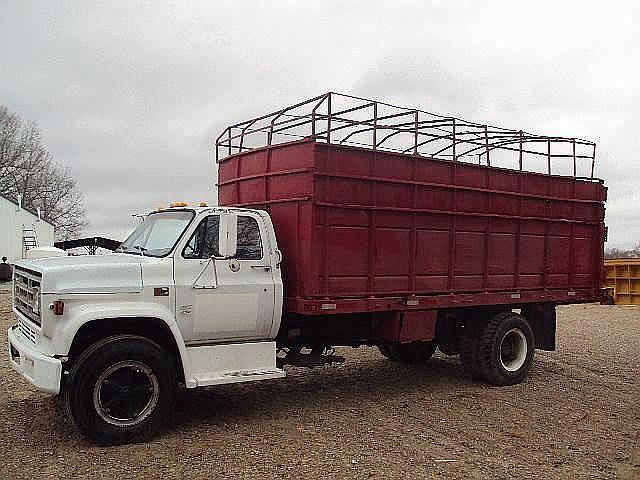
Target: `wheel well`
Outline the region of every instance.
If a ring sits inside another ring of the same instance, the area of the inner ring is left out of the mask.
[[[482,308],[474,307],[460,308],[442,309],[438,312],[438,316],[436,324],[435,337],[434,341],[440,345],[447,345],[451,348],[458,348],[460,343],[465,326],[474,325],[481,321],[485,321],[499,313],[511,309],[492,306]]]
[[[118,318],[98,319],[86,323],[77,331],[69,351],[68,357],[70,364],[88,347],[100,339],[119,334],[132,334],[147,338],[153,341],[170,354],[175,363],[177,373],[180,381],[184,381],[184,372],[177,344],[173,335],[164,321],[156,318],[126,318]]]
[[[534,333],[536,349],[555,351],[556,337],[556,319],[555,304],[547,303],[531,303],[533,304],[492,306],[483,308],[472,307],[456,309],[444,309],[439,312],[436,328],[436,344],[455,344],[461,337],[462,330],[460,328],[472,323],[485,322],[497,315],[504,312],[508,312],[517,307],[521,309],[521,315],[530,325]]]

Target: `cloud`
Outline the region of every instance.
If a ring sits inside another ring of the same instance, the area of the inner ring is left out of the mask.
[[[45,143],[60,162],[71,168],[84,194],[91,224],[87,232],[122,238],[133,224],[129,215],[177,200],[216,200],[213,142],[224,126],[332,89],[492,124],[550,134],[585,137],[597,141],[600,160],[597,173],[607,180],[610,196],[607,213],[611,245],[630,245],[640,238],[637,186],[640,171],[634,155],[640,148],[640,98],[638,83],[640,44],[633,22],[640,12],[635,2],[536,2],[535,6],[512,2],[296,2],[290,1],[268,2],[23,2],[7,0],[0,2],[0,102],[22,116],[40,123]]]

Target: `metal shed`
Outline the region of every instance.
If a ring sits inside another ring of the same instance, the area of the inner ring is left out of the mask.
[[[54,246],[54,225],[42,219],[38,212],[22,208],[20,204],[12,199],[0,194],[0,257],[6,256],[10,263],[25,257],[27,250],[39,246]]]

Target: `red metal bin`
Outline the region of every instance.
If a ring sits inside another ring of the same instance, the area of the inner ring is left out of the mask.
[[[404,116],[380,115],[380,103],[355,98],[356,106],[335,111],[336,94],[328,94],[290,108],[228,128],[218,140],[218,149],[228,156],[219,159],[219,204],[265,209],[271,214],[284,256],[283,270],[287,311],[304,314],[415,310],[477,305],[522,304],[533,302],[574,303],[598,300],[601,283],[606,189],[601,180],[577,176],[577,164],[585,158],[592,175],[595,146],[583,140],[535,136],[520,131],[500,130],[447,117],[425,120],[427,113],[408,109]],[[405,148],[387,148],[379,141],[388,131],[410,138]],[[523,171],[523,158],[541,155],[548,170],[544,173]],[[516,169],[492,166],[499,149],[515,156]],[[308,127],[308,134],[296,133],[302,139],[276,144],[276,135]],[[370,146],[352,145],[350,132],[361,130],[372,137]],[[568,161],[570,175],[552,175],[552,162]],[[422,150],[434,137],[449,144],[435,152]],[[259,133],[268,140],[249,149],[249,140]],[[355,119],[352,114],[372,109],[374,116]],[[551,151],[558,144],[569,148],[569,154]],[[291,113],[302,107],[315,107],[305,115]],[[587,154],[576,153],[576,145],[594,149]],[[532,143],[545,147],[536,150]]]

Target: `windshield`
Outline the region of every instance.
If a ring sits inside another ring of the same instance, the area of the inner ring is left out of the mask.
[[[166,255],[171,251],[178,240],[191,221],[194,216],[193,211],[171,211],[150,214],[146,218],[115,251],[120,252],[138,254],[146,256],[162,257]]]

